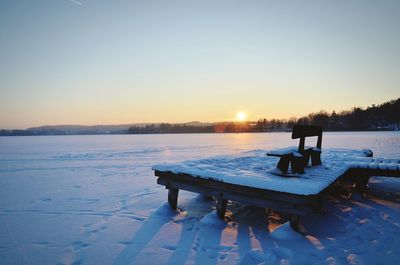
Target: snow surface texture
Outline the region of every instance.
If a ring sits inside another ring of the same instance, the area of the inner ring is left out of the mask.
[[[177,174],[184,173],[197,177],[245,186],[303,195],[311,195],[319,193],[326,188],[351,167],[388,169],[393,170],[400,170],[399,159],[379,159],[366,158],[365,155],[370,152],[366,150],[332,149],[324,149],[322,153],[322,165],[305,168],[305,174],[296,174],[295,177],[284,177],[274,174],[278,160],[277,158],[266,156],[267,150],[258,150],[246,152],[232,156],[221,156],[197,160],[187,161],[175,164],[156,165],[152,167],[155,170],[167,172],[172,172]],[[291,147],[286,150],[296,150]]]
[[[287,217],[278,213],[270,213],[263,209],[229,202],[226,220],[219,220],[215,213],[215,202],[192,193],[179,191],[178,211],[172,211],[166,203],[167,191],[156,183],[156,178],[150,167],[154,164],[175,163],[187,160],[198,160],[209,156],[238,154],[256,149],[269,150],[297,144],[288,133],[256,134],[152,135],[40,137],[0,137],[0,264],[203,264],[400,264],[400,180],[393,178],[374,177],[370,182],[370,199],[363,200],[356,196],[348,200],[343,194],[328,198],[324,203],[326,211],[325,216],[308,216],[303,219],[304,235],[294,232],[287,223]],[[359,133],[324,133],[323,148],[372,149],[376,157],[400,157],[400,134],[396,132]]]

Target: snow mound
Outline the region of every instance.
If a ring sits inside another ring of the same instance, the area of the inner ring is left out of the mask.
[[[199,223],[200,226],[209,226],[222,229],[226,227],[226,225],[225,221],[218,217],[217,212],[215,211],[213,211],[209,213],[202,218]]]
[[[289,222],[286,222],[274,230],[271,234],[272,238],[280,240],[298,240],[303,238],[303,236],[292,229]]]

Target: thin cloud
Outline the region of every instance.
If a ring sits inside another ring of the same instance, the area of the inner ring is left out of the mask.
[[[79,5],[82,5],[82,3],[78,1],[74,0],[68,0]]]

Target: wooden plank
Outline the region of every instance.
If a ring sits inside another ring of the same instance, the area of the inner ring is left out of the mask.
[[[378,169],[366,168],[351,168],[344,173],[341,177],[342,180],[348,180],[352,179],[355,180],[361,176],[370,176],[368,177],[377,176],[396,177],[400,177],[400,170],[381,169],[377,168]]]
[[[296,139],[305,137],[316,136],[322,135],[322,128],[321,126],[305,125],[296,125],[293,127],[292,134],[292,139]]]
[[[320,198],[319,194],[311,195],[300,195],[289,193],[257,188],[222,182],[221,181],[211,180],[193,176],[188,174],[177,174],[170,172],[159,171],[155,171],[155,175],[159,177],[167,177],[173,179],[177,179],[177,181],[184,181],[191,184],[206,187],[212,190],[216,187],[222,190],[229,190],[234,191],[239,194],[246,196],[255,197],[266,199],[270,199],[286,201],[295,203],[308,204],[313,205],[316,199]]]
[[[233,190],[225,189],[218,185],[211,187],[185,181],[186,180],[178,180],[166,177],[158,177],[157,184],[164,185],[168,188],[172,188],[181,189],[189,191],[203,194],[214,197],[218,199],[228,199],[234,201],[256,206],[266,208],[272,209],[292,214],[304,215],[309,213],[314,212],[319,209],[321,205],[319,201],[309,202],[309,201],[305,204],[300,201],[296,202],[289,202],[282,198],[282,200],[269,198],[262,198],[255,196],[244,195]]]

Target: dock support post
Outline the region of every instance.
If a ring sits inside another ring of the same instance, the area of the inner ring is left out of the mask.
[[[168,195],[168,202],[171,208],[175,210],[177,209],[177,205],[178,195],[179,189],[171,188],[169,188]]]
[[[360,178],[355,184],[355,188],[361,195],[364,199],[368,198],[368,188],[369,176],[360,176]]]
[[[290,216],[290,225],[292,228],[293,229],[298,232],[299,230],[300,218],[301,217],[297,215],[294,215]]]
[[[227,206],[227,200],[225,199],[218,199],[217,204],[217,215],[222,219],[224,219],[225,214]]]

